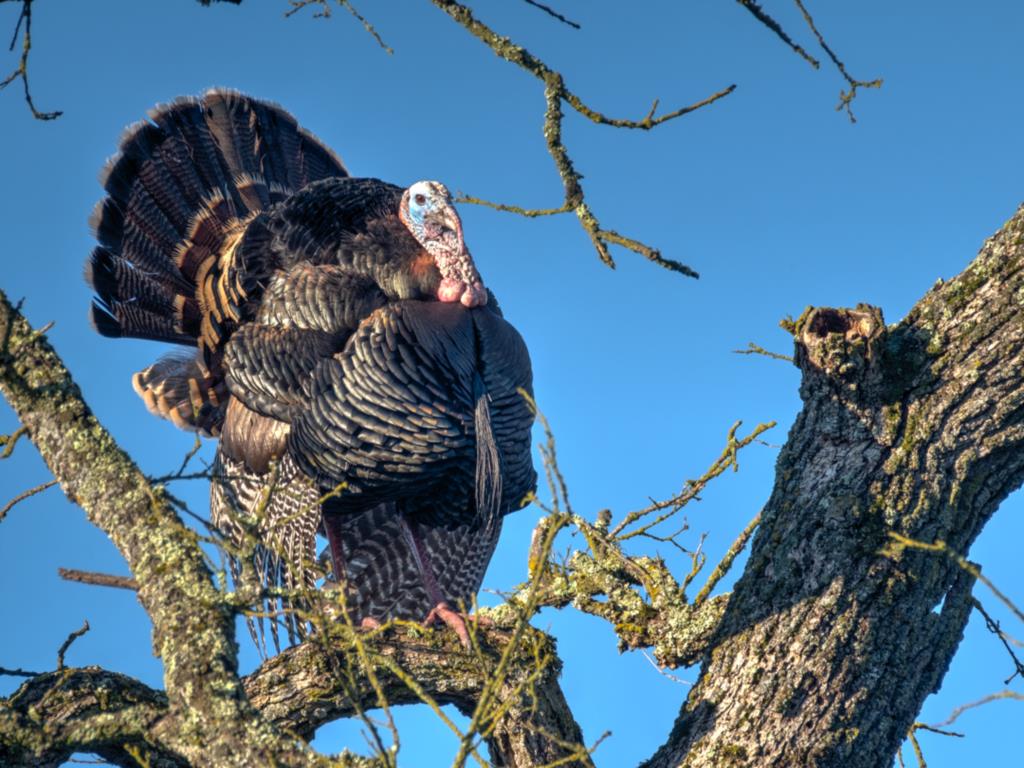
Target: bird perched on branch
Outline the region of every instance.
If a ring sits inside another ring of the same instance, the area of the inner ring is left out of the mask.
[[[530,455],[530,361],[521,337],[501,316],[472,259],[450,194],[438,181],[419,181],[404,189],[375,179],[350,177],[340,159],[278,107],[223,89],[155,108],[147,120],[129,128],[101,180],[108,196],[97,206],[92,221],[99,244],[87,263],[87,278],[96,291],[91,320],[103,336],[152,339],[193,347],[195,351],[168,356],[135,375],[132,383],[151,411],[182,428],[219,438],[211,490],[211,520],[230,543],[235,584],[254,581],[263,587],[313,588],[317,528],[327,534],[334,577],[345,585],[347,608],[354,622],[372,623],[396,618],[446,622],[466,641],[466,627],[454,608],[475,596],[498,537],[503,515],[522,507],[537,482]],[[285,621],[291,639],[303,635],[305,623],[292,613]],[[295,607],[287,592],[278,607]]]

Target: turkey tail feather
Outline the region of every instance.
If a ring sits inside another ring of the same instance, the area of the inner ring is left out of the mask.
[[[198,276],[209,271],[211,263],[228,257],[243,224],[259,212],[312,182],[325,178],[349,175],[339,158],[279,107],[224,89],[213,89],[200,98],[183,98],[150,111],[149,119],[127,128],[116,154],[99,178],[108,196],[97,205],[90,222],[100,243],[87,266],[87,278],[98,294],[92,315],[95,326],[106,335],[154,339],[194,345],[201,332],[197,319],[203,286],[198,285]],[[224,265],[243,271],[245,265]]]
[[[476,446],[475,495],[477,516],[486,527],[492,527],[501,517],[502,485],[501,458],[499,448],[492,430],[489,396],[479,374],[474,374],[474,396],[476,400],[474,412]]]
[[[338,157],[302,128],[281,107],[217,88],[198,98],[183,98],[149,111],[149,119],[128,127],[121,139],[118,154],[110,160],[99,178],[107,195],[97,206],[90,221],[99,243],[87,262],[85,276],[97,294],[90,312],[92,323],[101,335],[156,340],[200,348],[198,363],[191,369],[178,358],[173,364],[163,361],[136,375],[135,386],[150,410],[184,427],[215,435],[222,419],[225,396],[219,365],[221,351],[248,301],[257,299],[268,265],[255,263],[266,256],[234,252],[247,224],[266,209],[315,180],[349,175]]]
[[[153,414],[169,420],[181,429],[195,431],[208,436],[217,436],[220,432],[223,415],[223,408],[228,396],[227,388],[224,382],[210,379],[200,368],[194,355],[190,356],[169,355],[133,376],[133,387]]]

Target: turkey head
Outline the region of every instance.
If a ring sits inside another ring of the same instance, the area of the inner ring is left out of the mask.
[[[425,250],[433,256],[442,279],[437,292],[437,299],[443,302],[459,301],[466,307],[485,306],[488,297],[477,269],[465,245],[461,222],[447,188],[438,181],[418,181],[404,192],[399,209],[399,217]]]

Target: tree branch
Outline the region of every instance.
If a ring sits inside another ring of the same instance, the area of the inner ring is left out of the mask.
[[[880,78],[869,81],[856,80],[848,72],[844,64],[834,52],[818,29],[813,19],[802,0],[794,0],[806,23],[821,47],[850,87],[849,92],[840,90],[840,101],[836,107],[837,111],[845,109],[852,124],[857,122],[852,110],[852,101],[856,97],[858,88],[880,88],[884,81]],[[783,42],[815,69],[820,69],[820,62],[812,56],[791,38],[774,18],[767,14],[755,0],[736,0],[762,24],[771,31]]]
[[[925,697],[939,686],[968,621],[977,568],[917,547],[889,548],[890,534],[920,542],[938,541],[952,552],[965,552],[1002,500],[1024,480],[1024,382],[1018,374],[1024,364],[1024,309],[1018,299],[1024,288],[1024,207],[982,249],[975,261],[953,281],[935,286],[896,326],[886,327],[879,310],[863,305],[853,309],[810,308],[792,324],[804,406],[779,457],[775,488],[762,517],[749,560],[707,653],[702,672],[668,740],[647,765],[718,765],[729,755],[766,765],[781,762],[855,768],[888,764],[910,729]]]
[[[789,36],[778,22],[768,14],[763,9],[756,0],[737,0],[755,19],[771,31],[786,45],[815,69],[820,69],[820,62],[812,56]]]
[[[59,568],[57,573],[62,579],[92,585],[119,588],[135,591],[139,588],[137,581],[129,577],[71,569]]]
[[[167,696],[123,675],[92,667],[44,673],[24,683],[9,699],[0,700],[0,761],[5,765],[57,765],[74,751],[92,751],[117,764],[136,766],[131,751],[143,753],[153,766],[184,766],[190,762],[161,746],[171,718]],[[348,680],[335,673],[356,658],[353,634],[341,624],[329,629],[329,637],[308,641],[271,658],[243,681],[247,698],[263,717],[279,729],[309,738],[323,724],[378,706],[378,693],[363,670]],[[550,763],[577,752],[577,765],[591,764],[581,747],[582,735],[557,682],[561,667],[552,638],[530,629],[528,641],[515,653],[511,671],[498,694],[507,705],[486,735],[495,764],[522,768]],[[492,627],[477,630],[480,656],[464,652],[443,632],[412,631],[399,625],[361,639],[389,705],[421,703],[420,695],[405,682],[411,677],[441,705],[452,704],[469,715],[490,679],[490,669],[510,640],[509,633]],[[539,667],[538,657],[548,661]]]
[[[237,674],[234,615],[215,588],[193,531],[183,526],[159,488],[154,488],[92,415],[71,377],[43,335],[35,331],[0,291],[0,388],[67,496],[82,507],[91,521],[108,534],[125,558],[139,586],[138,595],[153,623],[153,646],[164,665],[165,680],[174,726],[161,733],[161,743],[193,762],[238,767],[276,759],[282,765],[311,765],[311,754],[307,747],[270,728],[247,702]]]
[[[93,752],[115,765],[137,767],[141,756],[153,768],[181,768],[188,763],[171,752],[154,746],[149,737],[161,719],[167,716],[167,697],[127,676],[93,667],[77,669],[71,668],[39,675],[26,682],[8,699],[0,700],[0,763],[6,766],[59,766],[75,751]]]
[[[845,109],[851,123],[857,122],[852,110],[852,101],[856,97],[858,88],[876,89],[882,87],[883,81],[880,77],[870,81],[861,81],[851,77],[843,63],[829,46],[823,36],[818,30],[812,17],[801,0],[794,0],[809,27],[815,36],[818,42],[850,87],[849,91],[840,90],[840,100],[836,107],[837,111]]]
[[[32,0],[20,0],[22,7],[15,28],[9,49],[13,51],[17,41],[19,32],[23,29],[22,38],[22,51],[18,65],[4,80],[0,81],[0,91],[18,79],[22,81],[25,99],[34,117],[39,120],[46,121],[53,120],[63,115],[62,111],[42,112],[37,109],[32,98],[29,82],[28,64],[32,43],[31,28]]]
[[[593,122],[620,128],[647,130],[711,104],[732,93],[736,86],[732,85],[696,103],[656,117],[657,99],[645,118],[637,120],[611,118],[589,107],[564,84],[562,75],[520,46],[497,33],[474,17],[468,8],[454,0],[431,0],[434,4],[487,46],[498,56],[530,73],[544,84],[546,104],[543,133],[563,185],[564,201],[560,207],[543,209],[527,209],[511,205],[492,203],[478,198],[463,196],[459,200],[532,217],[574,212],[590,238],[602,261],[613,269],[615,265],[608,245],[618,245],[641,255],[658,265],[689,277],[699,277],[698,273],[681,262],[663,257],[659,251],[639,241],[603,228],[595,215],[586,204],[581,182],[583,176],[576,171],[562,139],[562,102],[569,104],[574,110]]]
[[[581,25],[570,20],[550,7],[535,0],[523,0],[528,4],[540,10],[564,24],[578,30],[581,29]]]

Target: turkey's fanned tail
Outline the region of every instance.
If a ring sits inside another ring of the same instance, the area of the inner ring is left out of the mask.
[[[157,364],[136,377],[136,386],[151,409],[184,427],[216,432],[215,418],[201,423],[186,415],[185,398],[161,408],[153,406],[179,390],[179,380],[192,372],[204,404],[219,385],[219,355],[224,342],[259,290],[262,278],[273,265],[247,264],[233,253],[247,224],[262,211],[316,180],[349,175],[339,158],[279,107],[229,90],[215,89],[198,98],[183,98],[151,110],[149,119],[129,127],[100,177],[107,195],[97,206],[90,221],[99,242],[86,265],[86,278],[97,293],[91,311],[93,326],[105,336],[149,339],[199,347],[199,370],[191,372],[188,365]]]

